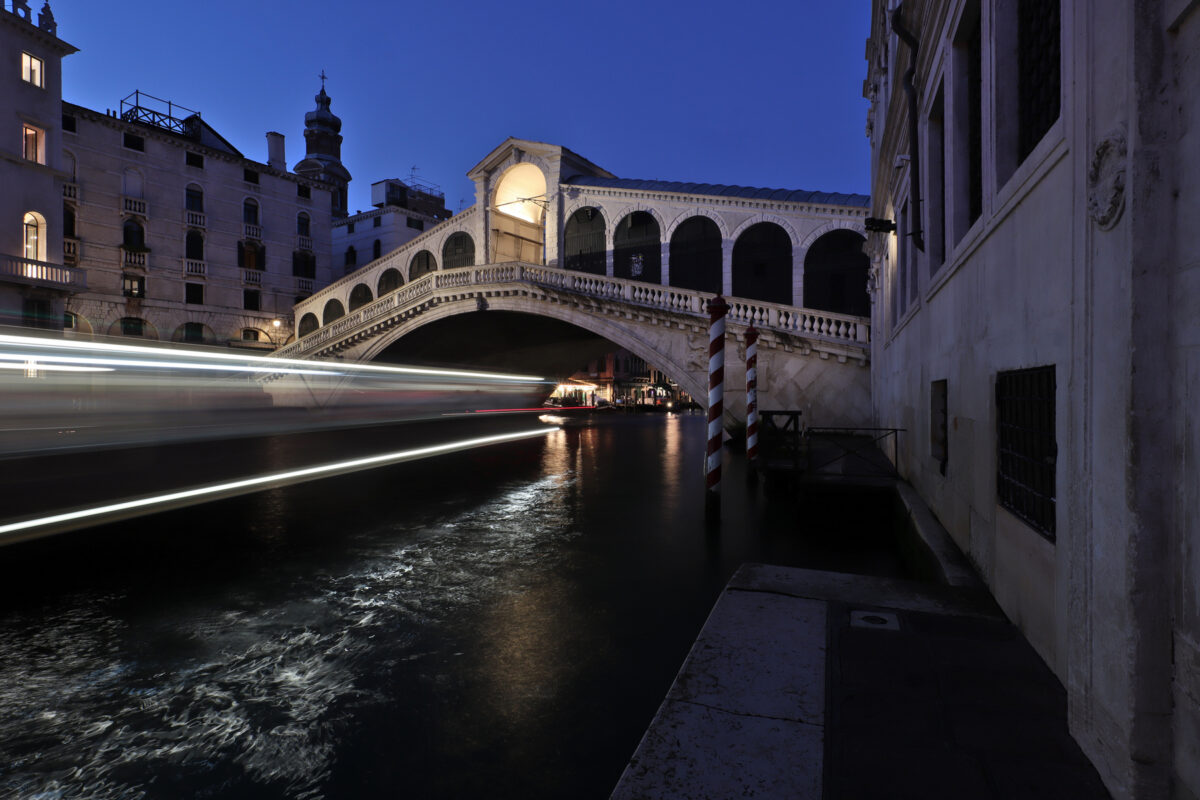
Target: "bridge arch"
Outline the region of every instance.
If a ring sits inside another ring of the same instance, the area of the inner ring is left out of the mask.
[[[442,268],[447,270],[461,267],[474,266],[476,250],[474,241],[468,232],[459,230],[449,234],[444,241],[442,247]]]
[[[376,296],[381,297],[400,288],[403,284],[403,278],[398,269],[393,267],[384,270],[379,276],[377,284]]]
[[[732,275],[731,292],[733,296],[744,298],[791,305],[794,292],[794,239],[783,227],[772,221],[760,221],[751,225],[742,227],[734,243],[732,253]]]
[[[565,222],[560,257],[565,269],[600,275],[605,275],[607,271],[607,241],[609,225],[602,208],[594,205],[583,205],[573,212]]]
[[[623,216],[617,224],[613,233],[613,273],[616,277],[661,284],[662,280],[662,226],[656,215],[642,209],[633,209]]]
[[[723,239],[731,239],[728,223],[724,217],[711,209],[700,207],[693,207],[680,212],[664,230],[664,238],[670,240],[674,235],[680,225],[695,217],[706,217],[715,224]]]
[[[679,222],[674,228],[669,241],[669,279],[670,286],[718,294],[722,293],[724,248],[721,228],[709,215],[697,214]]]
[[[306,313],[301,318],[298,324],[297,333],[298,337],[303,337],[317,330],[320,326],[320,322],[314,313]]]
[[[870,259],[864,251],[865,237],[855,229],[835,228],[820,235],[806,249],[804,259],[803,303],[808,308],[860,316],[870,315],[870,297],[867,287]]]
[[[358,283],[351,289],[348,300],[348,311],[353,311],[373,301],[374,297],[369,286],[363,283]]]
[[[409,282],[416,280],[426,274],[438,270],[437,262],[432,252],[426,249],[422,249],[415,254],[412,258],[409,265]]]
[[[322,325],[328,325],[346,315],[341,301],[337,299],[330,299],[324,306],[322,317]]]

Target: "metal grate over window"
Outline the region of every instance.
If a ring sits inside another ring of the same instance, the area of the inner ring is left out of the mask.
[[[1060,0],[1019,0],[1018,7],[1018,151],[1018,160],[1023,162],[1059,116],[1061,85],[1060,60]]]
[[[981,21],[977,19],[969,32],[966,43],[967,47],[967,77],[968,129],[967,133],[968,159],[968,224],[973,224],[982,214],[983,183],[982,174],[982,36]]]
[[[1052,541],[1055,537],[1055,511],[1056,505],[1055,478],[1057,449],[1055,433],[1055,400],[1056,382],[1054,365],[999,373],[996,384],[997,424],[997,488],[999,504],[1013,513]]]

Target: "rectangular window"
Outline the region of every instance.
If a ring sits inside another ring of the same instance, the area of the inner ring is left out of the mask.
[[[245,341],[256,342],[260,341],[260,333],[257,329],[248,328],[242,330],[242,340]]]
[[[55,329],[57,320],[52,313],[51,302],[46,299],[25,297],[22,303],[22,324],[26,327],[45,329]]]
[[[945,476],[948,459],[948,381],[943,379],[931,382],[930,427],[930,437],[931,455],[938,463],[941,474]]]
[[[1057,451],[1055,429],[1055,404],[1056,382],[1054,365],[999,373],[996,384],[997,442],[997,502],[1053,542],[1055,536],[1056,487],[1055,482]]]
[[[44,154],[44,136],[43,131],[33,126],[26,124],[23,127],[23,157],[27,160],[43,164],[45,163]]]
[[[311,189],[308,185],[298,184],[297,187],[297,197],[305,199],[311,199]]]
[[[352,222],[347,224],[347,234],[353,234],[355,231],[355,223]]]
[[[128,336],[144,336],[144,320],[137,318],[127,317],[120,320],[121,334]]]
[[[188,342],[202,342],[204,337],[204,327],[202,323],[194,322],[186,322],[183,327],[183,341]]]
[[[906,201],[900,211],[897,230],[897,263],[895,289],[897,300],[895,322],[899,322],[907,310],[908,306],[909,239],[909,218],[908,203]]]
[[[244,310],[259,311],[260,307],[261,295],[259,290],[244,289]]]
[[[951,182],[953,191],[952,226],[953,242],[959,242],[982,213],[983,186],[982,181],[982,37],[980,5],[978,0],[968,0],[963,11],[960,25],[954,38],[952,54],[953,74],[953,90],[949,100],[951,107]]]
[[[424,231],[424,221],[420,219],[416,218],[409,217],[407,220],[407,227],[415,229],[419,231]]]
[[[202,169],[204,168],[204,156],[201,154],[189,151],[185,151],[185,166],[194,167]]]
[[[45,88],[44,77],[44,64],[43,60],[28,53],[22,52],[22,78],[25,82],[41,88]]]
[[[145,297],[145,277],[134,275],[123,275],[123,293],[125,297],[141,299]]]
[[[946,246],[945,171],[945,132],[943,87],[939,85],[928,120],[928,132],[927,209],[929,222],[928,239],[929,275],[935,274],[944,263]]]
[[[204,304],[204,285],[199,283],[185,283],[185,303],[190,304]]]
[[[377,228],[381,227],[382,221],[382,217],[376,216],[373,220],[373,227]]]
[[[144,152],[144,139],[140,136],[126,132],[123,137],[123,145],[125,148],[141,152]]]
[[[1060,59],[1061,41],[1060,0],[1017,0],[1017,22],[1018,162],[1024,161],[1058,118],[1060,109],[1061,78]]]
[[[259,172],[249,169],[244,169],[244,181],[248,183],[255,184],[259,184]]]
[[[204,213],[204,195],[202,190],[198,188],[189,187],[185,189],[185,208],[190,211],[200,213]]]
[[[76,133],[77,129],[77,124],[75,116],[64,114],[62,116],[62,128],[64,132]]]

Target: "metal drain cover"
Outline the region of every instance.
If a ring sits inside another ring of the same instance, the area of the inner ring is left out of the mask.
[[[899,631],[900,627],[898,616],[894,613],[868,610],[850,611],[850,626],[856,628]]]

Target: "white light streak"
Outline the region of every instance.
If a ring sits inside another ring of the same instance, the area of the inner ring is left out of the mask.
[[[48,364],[41,361],[31,361],[26,358],[20,363],[14,363],[0,360],[0,369],[25,370],[31,370],[39,372],[46,371],[71,372],[112,372],[112,368]],[[0,359],[4,358],[5,354],[0,354]]]
[[[44,517],[0,525],[0,538],[11,534],[58,526],[86,519],[97,523],[106,517],[117,517],[126,512],[158,506],[165,507],[204,497],[236,494],[270,486],[278,486],[385,465],[497,443],[545,435],[561,429],[553,427],[476,438],[293,470],[268,474],[215,485],[205,486],[71,511]]]
[[[110,367],[130,367],[204,371],[261,373],[262,369],[258,367],[230,364],[219,364],[191,363],[171,361],[159,361],[73,356],[42,355],[36,359],[37,369],[54,369],[53,364],[107,365],[108,369],[64,366],[62,370],[75,371],[113,371]],[[272,370],[277,373],[317,375],[329,376],[343,374],[328,370],[285,368]],[[12,353],[0,353],[0,367],[6,367],[10,361],[20,361],[30,363],[29,356]]]
[[[544,381],[543,377],[485,372],[336,362],[241,355],[215,352],[61,339],[63,340],[0,334],[0,344],[49,350],[87,351],[162,358],[165,354],[176,360],[239,362],[245,366],[258,365],[256,369],[244,371],[284,373],[286,366],[307,369],[332,367],[342,373],[425,375],[511,381]]]

